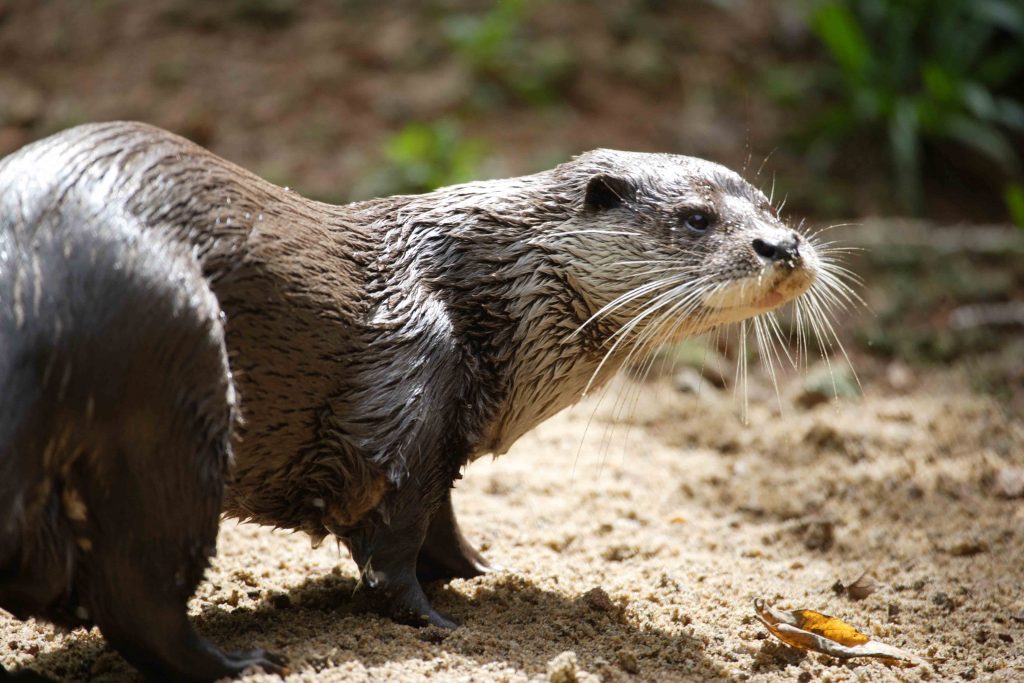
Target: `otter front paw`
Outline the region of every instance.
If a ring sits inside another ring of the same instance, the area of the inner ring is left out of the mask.
[[[414,573],[406,572],[389,577],[382,572],[367,568],[356,589],[356,598],[367,603],[370,610],[391,618],[397,622],[415,626],[436,626],[447,629],[457,628],[459,624],[435,610],[430,603]]]

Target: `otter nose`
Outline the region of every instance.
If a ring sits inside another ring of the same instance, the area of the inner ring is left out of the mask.
[[[796,260],[799,256],[799,245],[796,237],[792,236],[778,241],[770,241],[759,238],[755,238],[752,243],[753,249],[758,255],[767,260],[773,262],[788,262]]]

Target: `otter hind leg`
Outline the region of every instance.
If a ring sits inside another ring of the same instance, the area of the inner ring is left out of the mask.
[[[161,601],[147,594],[139,604],[150,613],[144,616],[138,613],[124,614],[114,621],[105,620],[100,626],[101,632],[125,659],[145,674],[148,679],[163,681],[212,681],[237,676],[249,669],[261,669],[270,673],[285,674],[284,660],[262,650],[232,653],[224,652],[196,633],[187,618],[184,606],[172,601]]]
[[[111,466],[102,481],[81,481],[83,500],[97,500],[108,485],[114,493],[102,504],[90,505],[90,522],[95,514],[95,528],[109,531],[92,535],[92,547],[80,553],[79,592],[82,607],[113,647],[151,680],[210,681],[238,675],[250,667],[281,674],[283,662],[263,651],[226,653],[196,633],[187,616],[187,601],[202,577],[209,555],[213,555],[218,527],[219,493],[212,477],[203,477],[203,468],[218,469],[222,454],[209,452],[206,457],[190,458],[180,441],[168,449],[157,447],[126,456],[107,458]]]
[[[420,581],[426,582],[459,578],[475,578],[495,569],[463,535],[456,519],[449,490],[441,505],[435,513],[427,530],[425,539],[417,559],[417,575]]]

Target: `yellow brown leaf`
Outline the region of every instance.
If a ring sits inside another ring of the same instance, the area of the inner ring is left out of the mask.
[[[858,657],[876,658],[889,665],[907,666],[928,665],[927,660],[899,648],[872,639],[852,626],[834,617],[811,610],[804,609],[789,611],[779,610],[769,605],[762,599],[756,599],[754,605],[755,613],[773,636],[794,648],[813,651],[843,659]]]

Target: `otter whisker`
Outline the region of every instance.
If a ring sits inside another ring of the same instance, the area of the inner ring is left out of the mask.
[[[606,361],[625,340],[636,326],[649,316],[657,313],[675,299],[677,292],[673,290],[659,295],[648,308],[638,314],[613,334],[611,338],[618,338],[609,350],[602,362]],[[671,306],[668,311],[663,312],[662,316],[668,315],[684,306],[695,305],[701,293],[700,290],[686,294],[676,303]],[[644,339],[645,335],[653,333],[658,327],[651,323],[638,339]]]
[[[863,285],[863,281],[860,276],[836,262],[827,259],[822,262],[822,274],[823,278],[830,282],[834,281],[840,286],[852,294],[854,290],[847,281],[857,285]]]
[[[610,338],[615,340],[611,347],[605,354],[592,374],[582,394],[587,395],[591,386],[607,363],[613,356],[635,327],[645,320],[649,316],[658,312],[661,308],[669,303],[676,294],[674,289],[656,296],[652,303],[644,310],[639,313],[617,330]],[[670,309],[677,311],[687,305],[698,305],[700,295],[706,293],[701,289],[684,294],[683,298]],[[689,289],[701,284],[701,279],[693,282],[685,283],[685,289]]]
[[[638,322],[649,316],[649,309],[653,306],[655,310],[676,296],[676,289],[681,286],[690,287],[697,283],[686,281],[685,277],[677,277],[675,278],[665,278],[659,282],[659,288],[645,287],[638,288],[623,296],[626,299],[613,309],[602,314],[601,317],[605,317],[616,309],[621,308],[624,304],[634,300],[645,294],[665,286],[670,286],[671,288],[654,296],[645,304],[646,308],[641,310],[634,319]],[[628,324],[615,332],[612,337],[617,336],[624,331],[628,331],[632,328]]]
[[[666,266],[661,268],[655,268],[644,271],[639,271],[636,279],[640,279],[640,277],[648,277],[662,273],[669,272],[682,275],[691,273],[696,271],[681,271],[678,266]]]
[[[693,306],[688,306],[686,311],[679,314],[676,310],[683,302],[678,303],[665,311],[640,334],[623,364],[629,366],[638,354],[646,356],[637,375],[638,380],[631,392],[629,387],[622,388],[613,410],[613,419],[617,421],[626,409],[627,405],[631,404],[634,411],[639,398],[642,384],[648,376],[656,359],[655,349],[667,339],[672,339],[680,326],[690,318]],[[710,314],[708,310],[697,315],[695,324],[699,327]],[[627,423],[626,433],[623,438],[627,440],[632,425]],[[674,371],[676,361],[673,357],[670,371]]]
[[[566,341],[571,341],[586,327],[593,322],[608,315],[629,302],[652,291],[657,290],[668,285],[674,285],[680,282],[685,282],[685,276],[689,273],[678,273],[674,277],[661,279],[652,283],[646,283],[623,294],[613,300],[594,313],[570,334]]]
[[[808,332],[807,325],[805,321],[807,312],[805,310],[801,300],[798,299],[794,301],[794,310],[796,325],[797,348],[798,362],[802,360],[803,367],[806,369],[809,363]]]
[[[653,283],[642,285],[616,298],[593,314],[573,332],[569,335],[568,340],[572,340],[588,325],[594,321],[605,317],[630,302],[644,295],[667,286],[676,286],[681,283],[689,287],[694,287],[707,277],[687,282],[686,277],[690,274],[684,272],[669,278],[664,278]],[[667,296],[672,297],[671,292],[662,293],[652,300],[656,302]],[[616,333],[621,332],[622,328]]]
[[[780,412],[783,410],[781,395],[769,344],[770,339],[766,338],[766,333],[763,327],[766,323],[762,320],[762,316],[755,316],[752,321],[755,334],[755,338],[758,348],[758,352],[763,364],[767,369],[773,385],[777,399]],[[778,359],[780,363],[782,359]]]
[[[832,323],[830,315],[830,309],[824,307],[818,298],[820,291],[813,288],[808,293],[810,296],[808,300],[809,304],[819,313],[821,323],[831,336],[830,345],[833,340],[838,349],[839,349],[852,373],[859,388],[863,390],[859,377],[847,352],[843,344]]]
[[[796,369],[797,365],[796,360],[785,343],[784,336],[775,312],[770,312],[764,315],[768,324],[768,328],[771,332],[774,338],[774,343],[776,350],[781,349],[789,362],[790,366]]]
[[[851,227],[861,225],[860,223],[850,222],[845,223],[838,223],[816,228],[805,237],[810,240],[821,234],[838,228],[847,227]],[[803,222],[801,221],[801,226]]]
[[[749,406],[749,399],[747,365],[747,320],[743,319],[737,325],[739,337],[739,349],[737,358],[736,375],[734,387],[734,398],[738,390],[742,387],[743,400],[741,406],[741,420],[743,424],[748,424]]]
[[[620,265],[666,265],[671,264],[681,268],[687,268],[694,272],[699,270],[696,266],[681,264],[677,261],[663,258],[657,259],[648,259],[626,260],[616,262]]]
[[[648,325],[636,338],[633,345],[620,365],[629,366],[638,353],[647,353],[640,382],[645,378],[654,361],[653,349],[662,342],[662,336],[656,334],[658,326],[656,322]],[[619,391],[611,410],[612,420],[605,428],[605,434],[602,438],[602,450],[599,468],[603,468],[611,442],[611,432],[629,403],[630,387],[620,387]],[[588,431],[600,407],[606,399],[609,385],[605,385],[604,391],[592,410],[583,433]],[[632,404],[634,409],[640,393],[640,383],[637,383],[633,391],[633,399]],[[572,469],[573,475],[582,450],[582,440]],[[677,325],[685,321],[689,314],[685,313],[677,319]],[[670,310],[665,312],[656,320],[661,321],[665,316],[672,315]],[[614,353],[614,347],[603,358],[602,363]],[[627,430],[623,438],[628,439],[630,425],[627,424]],[[694,293],[683,295],[687,298],[693,298]],[[591,383],[597,376],[597,370],[591,378]],[[614,346],[626,338],[624,335]],[[662,293],[661,297],[666,297],[668,293]],[[672,307],[674,309],[680,302]],[[634,323],[635,319],[628,322]],[[681,289],[677,287],[673,291]]]
[[[765,156],[758,168],[755,174],[755,177],[759,177],[767,163],[774,154],[780,147],[776,146]],[[774,188],[775,177],[773,172],[773,186]]]
[[[527,242],[531,244],[539,243],[551,239],[568,236],[590,234],[612,235],[625,236],[634,236],[638,237],[642,235],[634,231],[611,230],[601,229],[582,229],[578,230],[550,233],[540,235],[530,238]]]
[[[858,305],[866,306],[866,304],[857,293],[840,281],[833,279],[831,275],[822,275],[820,287],[814,289],[832,307],[842,311],[847,310]]]

